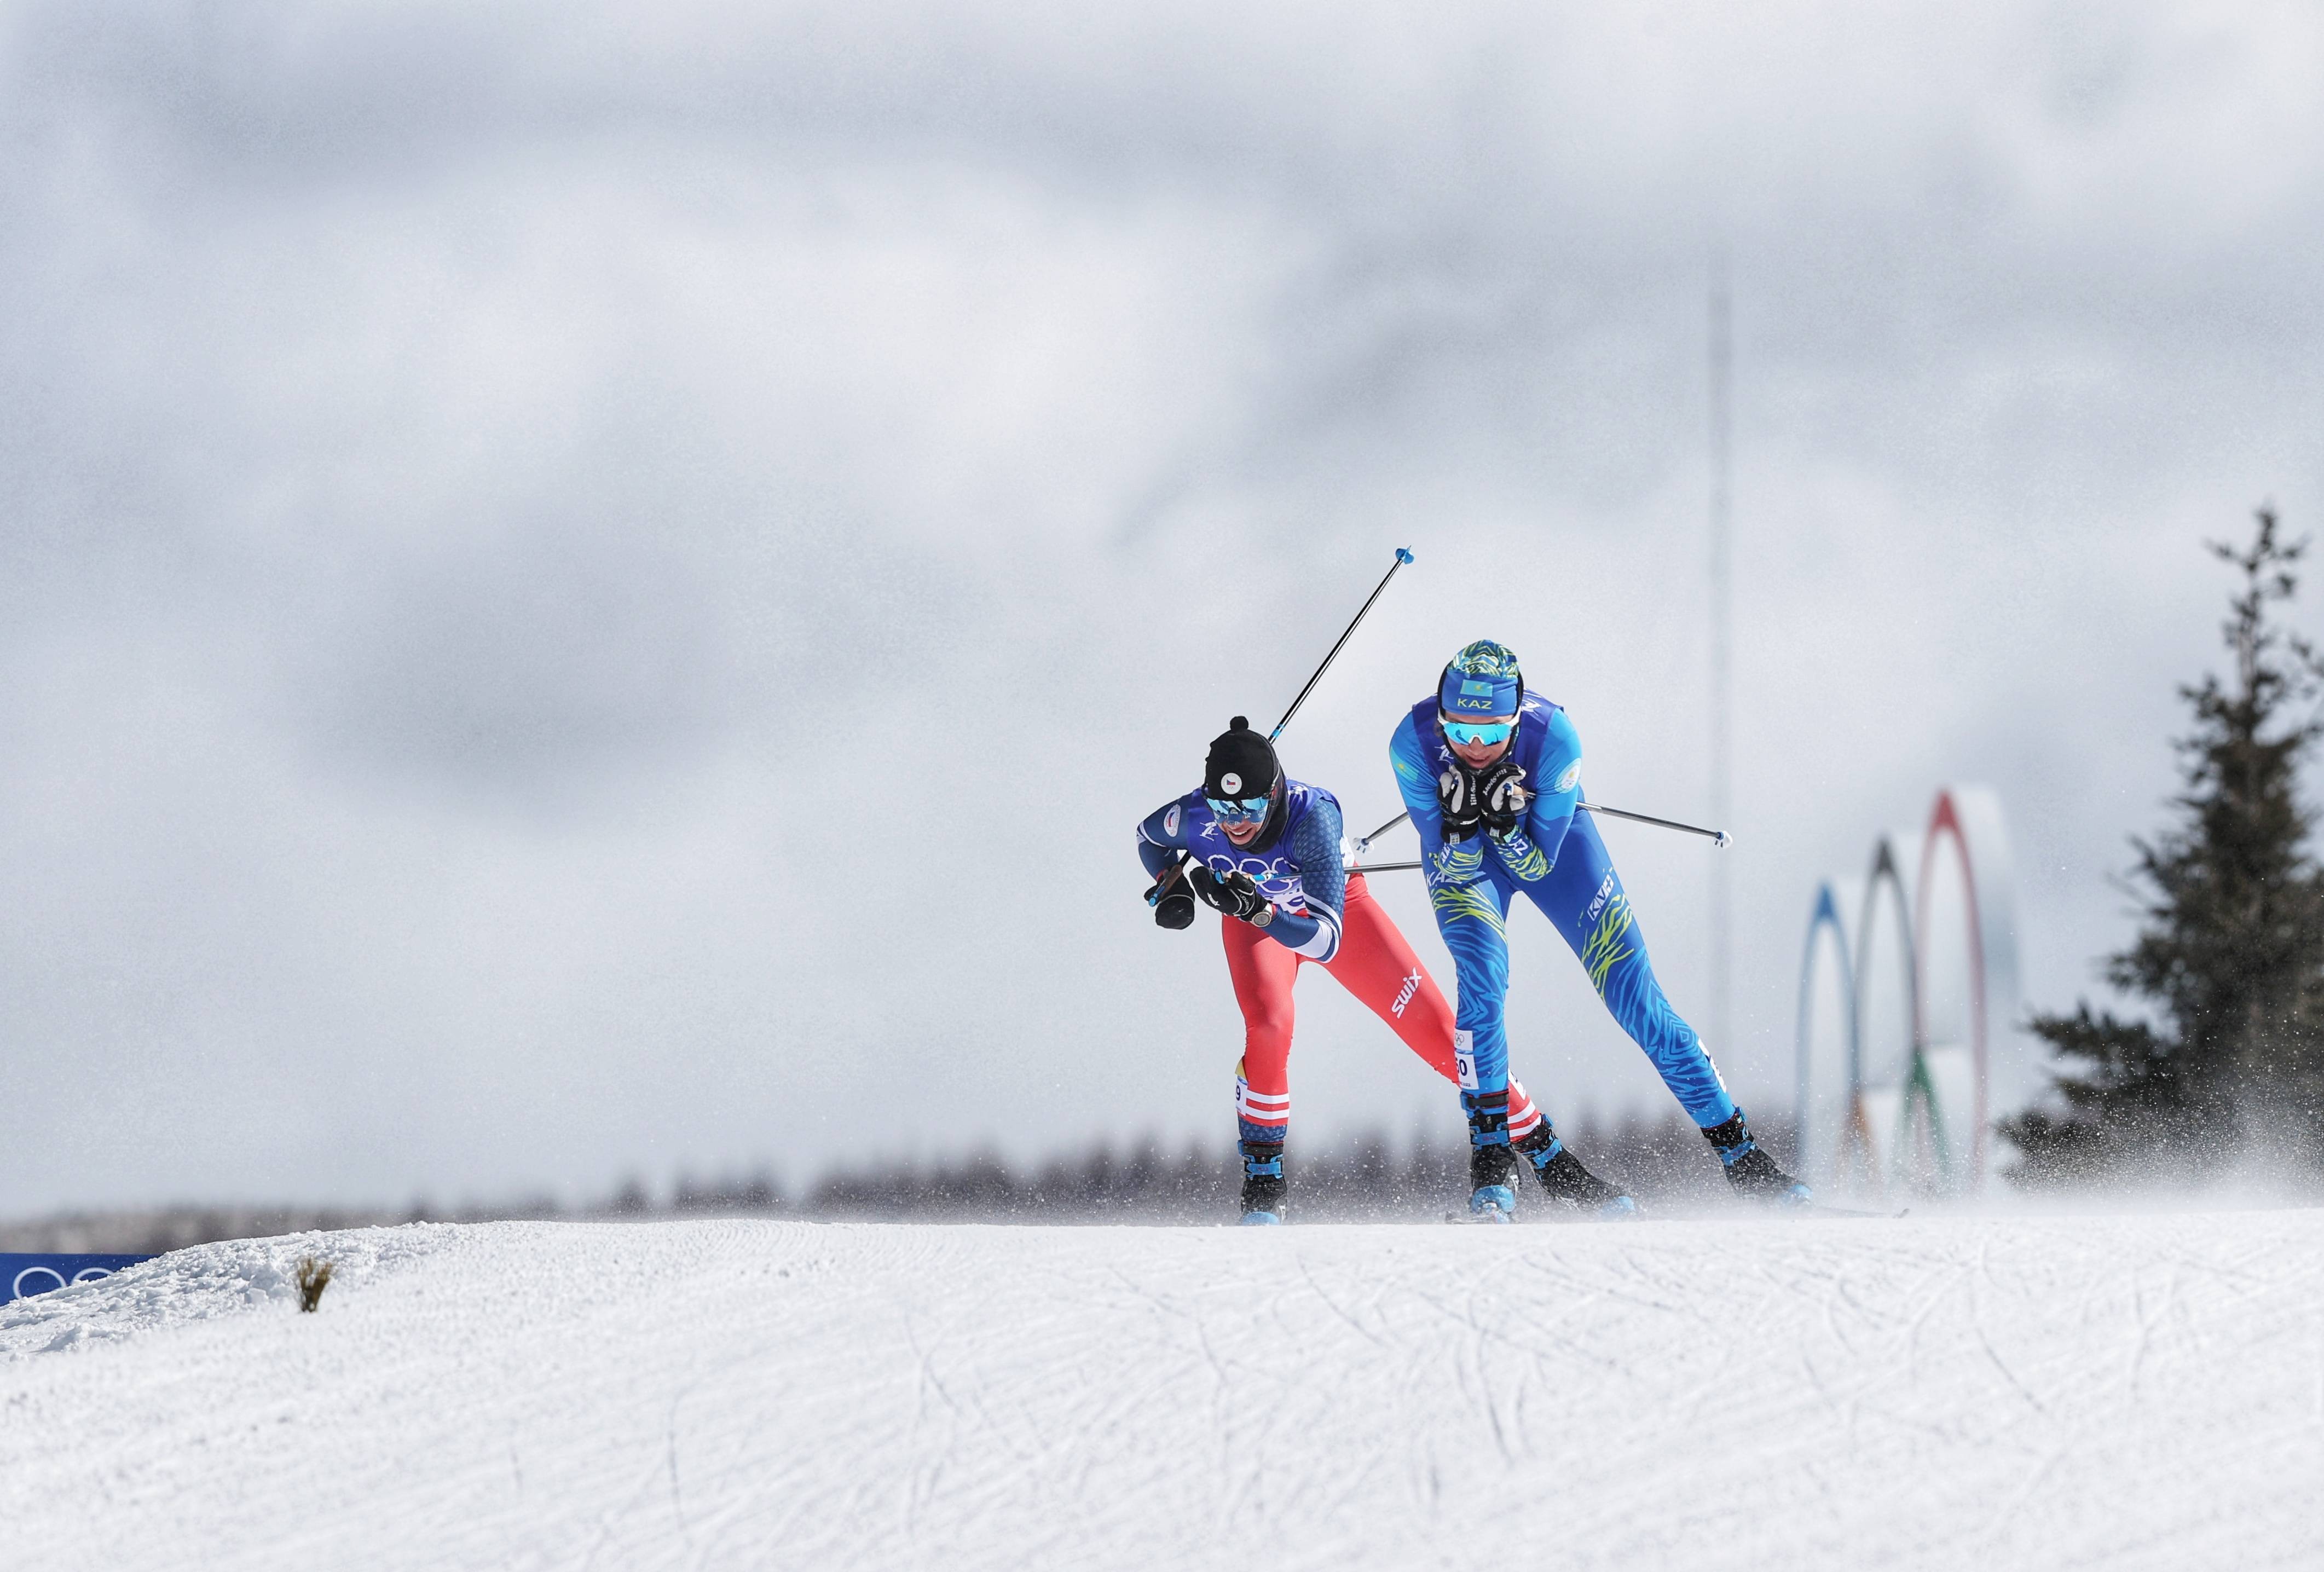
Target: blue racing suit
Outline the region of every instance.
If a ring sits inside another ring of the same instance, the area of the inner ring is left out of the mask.
[[[1250,877],[1277,911],[1268,936],[1296,955],[1319,962],[1330,962],[1337,953],[1342,928],[1346,890],[1342,808],[1330,791],[1286,779],[1281,823],[1250,847],[1238,847],[1226,838],[1199,787],[1152,813],[1138,827],[1138,851],[1148,876],[1157,876],[1184,850],[1222,877],[1239,872]]]
[[[1518,828],[1499,842],[1482,829],[1465,841],[1445,842],[1437,792],[1438,776],[1457,763],[1437,726],[1438,700],[1433,696],[1415,705],[1392,735],[1390,757],[1402,797],[1420,837],[1423,868],[1440,933],[1457,966],[1456,1047],[1465,1092],[1497,1093],[1508,1084],[1508,1047],[1504,1019],[1508,959],[1504,927],[1513,894],[1522,891],[1565,937],[1609,1012],[1647,1054],[1674,1096],[1700,1127],[1718,1126],[1737,1111],[1699,1035],[1674,1011],[1653,971],[1626,893],[1590,815],[1575,811],[1582,796],[1579,736],[1561,707],[1526,694],[1510,748],[1533,799]]]

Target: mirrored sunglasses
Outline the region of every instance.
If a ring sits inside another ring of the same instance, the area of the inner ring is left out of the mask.
[[[1265,817],[1271,800],[1270,795],[1263,794],[1253,798],[1225,800],[1205,797],[1206,803],[1213,817],[1223,822],[1241,823],[1258,820]]]
[[[1446,720],[1443,724],[1443,732],[1453,744],[1464,745],[1497,744],[1507,740],[1516,728],[1514,721],[1479,725]]]

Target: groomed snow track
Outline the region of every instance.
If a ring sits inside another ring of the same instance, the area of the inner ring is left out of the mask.
[[[0,1310],[0,1536],[43,1568],[604,1568],[1431,1567],[2243,1567],[2324,1565],[2324,1213],[2274,1212],[1797,1223],[1757,1218],[1497,1229],[1375,1225],[1268,1230],[689,1224],[425,1225],[207,1246]],[[290,1267],[310,1252],[339,1265],[318,1315],[297,1315]]]

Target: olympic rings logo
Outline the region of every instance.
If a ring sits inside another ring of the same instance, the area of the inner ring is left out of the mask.
[[[1205,865],[1222,877],[1241,872],[1270,895],[1288,896],[1300,891],[1300,875],[1281,858],[1267,859],[1253,857],[1236,858],[1224,853],[1213,853],[1204,858]]]
[[[1796,1045],[1802,1172],[1861,1176],[1874,1183],[1935,1193],[1975,1193],[1987,1178],[1987,1136],[1997,1111],[2023,1105],[2034,1077],[2014,1025],[2018,1009],[2013,875],[2000,800],[1988,788],[1941,788],[1917,849],[1917,878],[1912,842],[1879,837],[1852,933],[1832,883],[1820,885],[1810,920],[1801,976]],[[1963,932],[1951,948],[1961,959],[1956,975],[1935,976],[1933,892],[1948,843]],[[1877,1063],[1871,1063],[1872,971],[1876,952],[1899,967],[1892,991],[1903,1005]],[[1840,1041],[1817,1048],[1814,1007],[1820,954],[1836,961]],[[1933,1041],[1932,1003],[1942,984],[1962,1040]]]
[[[10,1299],[21,1299],[61,1289],[69,1285],[64,1275],[51,1266],[35,1265],[23,1269],[16,1274],[11,1285]],[[101,1280],[113,1274],[113,1269],[91,1266],[76,1271],[69,1281],[76,1284]]]

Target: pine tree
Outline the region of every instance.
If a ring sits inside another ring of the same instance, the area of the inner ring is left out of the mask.
[[[2300,759],[2324,729],[2311,704],[2323,671],[2314,649],[2272,621],[2270,606],[2296,594],[2295,568],[2308,542],[2280,541],[2274,511],[2263,507],[2249,547],[2209,546],[2243,576],[2223,631],[2235,667],[2227,683],[2212,674],[2180,693],[2193,713],[2193,729],[2178,742],[2184,790],[2171,800],[2176,822],[2152,841],[2133,840],[2136,861],[2126,887],[2138,899],[2144,922],[2132,945],[2107,959],[2103,975],[2115,988],[2150,1005],[2153,1020],[2126,1020],[2082,1003],[2072,1014],[2037,1016],[2030,1023],[2064,1066],[2053,1076],[2064,1113],[2028,1112],[2001,1127],[2024,1155],[2015,1177],[2036,1183],[2122,1173],[2152,1165],[2167,1172],[2229,1155],[2255,1142],[2316,1161],[2324,1149],[2324,878],[2307,848],[2314,816],[2298,797]]]

